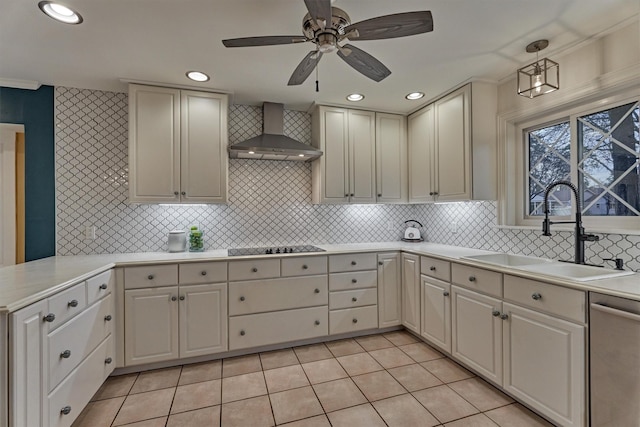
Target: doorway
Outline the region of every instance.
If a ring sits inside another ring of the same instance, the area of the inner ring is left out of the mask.
[[[0,123],[0,267],[24,262],[25,258],[25,146],[25,138],[24,125],[16,124],[6,124]]]

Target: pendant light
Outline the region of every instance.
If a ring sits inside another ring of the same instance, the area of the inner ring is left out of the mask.
[[[518,94],[529,98],[533,98],[559,89],[559,64],[547,58],[539,59],[538,55],[540,51],[546,48],[549,44],[548,40],[542,39],[529,44],[526,48],[527,53],[536,53],[536,61],[517,70],[517,76]]]

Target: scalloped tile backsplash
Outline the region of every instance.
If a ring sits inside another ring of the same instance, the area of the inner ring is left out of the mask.
[[[170,230],[197,224],[204,230],[205,244],[208,249],[255,246],[270,246],[400,240],[406,219],[417,219],[425,226],[426,240],[439,243],[539,256],[568,259],[572,256],[572,232],[556,232],[552,238],[541,237],[538,230],[496,228],[496,202],[413,205],[311,205],[311,167],[307,163],[242,160],[229,160],[229,204],[193,206],[133,205],[127,203],[128,185],[128,111],[127,94],[62,87],[55,87],[56,199],[57,255],[166,251],[166,234]],[[601,257],[622,257],[629,269],[640,271],[640,235],[602,234],[599,242],[586,244],[588,263],[601,264]],[[229,116],[229,143],[239,142],[262,132],[261,107],[231,105]],[[311,138],[311,117],[303,112],[285,110],[284,129],[286,135],[308,144]],[[84,229],[88,225],[96,228],[96,239],[85,240]],[[457,233],[452,233],[449,226],[453,220],[457,225]]]

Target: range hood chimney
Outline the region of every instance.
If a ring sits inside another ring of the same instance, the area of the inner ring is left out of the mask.
[[[245,159],[276,160],[303,161],[308,162],[320,157],[323,153],[311,146],[304,144],[284,135],[283,133],[284,109],[283,104],[265,102],[263,105],[263,133],[260,135],[228,147],[229,157]]]

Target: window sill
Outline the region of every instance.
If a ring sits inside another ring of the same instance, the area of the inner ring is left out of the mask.
[[[640,230],[634,229],[619,229],[596,227],[591,227],[585,226],[586,233],[612,234],[635,235],[640,235]],[[498,225],[494,228],[501,229],[528,230],[537,230],[542,232],[542,224],[538,226],[522,225]],[[552,231],[565,231],[572,232],[574,231],[574,227],[570,225],[552,225]]]

